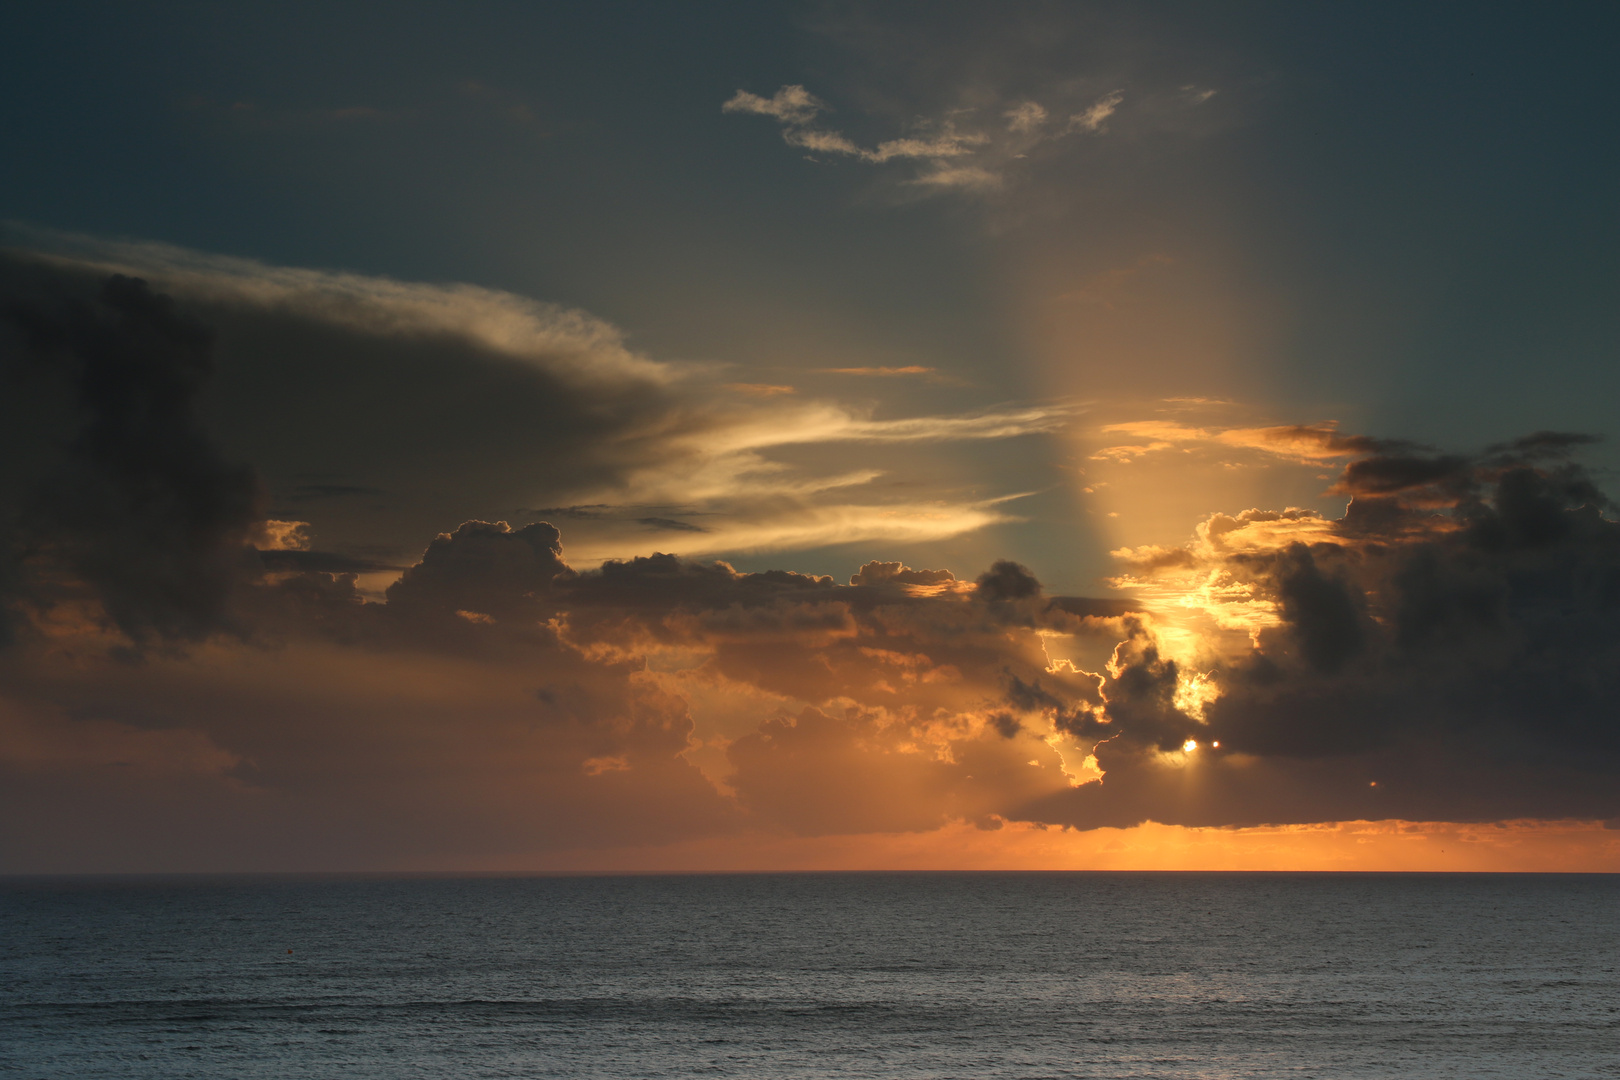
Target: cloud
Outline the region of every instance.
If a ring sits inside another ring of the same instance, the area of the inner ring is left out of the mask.
[[[788,144],[819,153],[849,155],[865,160],[871,160],[869,153],[841,134],[821,130],[791,128],[784,132],[784,139]]]
[[[1003,114],[1008,122],[1007,126],[1009,131],[1022,134],[1033,132],[1046,121],[1048,114],[1044,107],[1034,101],[1024,101],[1009,109]]]
[[[799,125],[808,123],[827,108],[826,104],[811,94],[801,85],[784,85],[770,99],[741,90],[722,105],[722,112],[736,112],[770,116],[786,124]]]
[[[1606,583],[1620,582],[1620,526],[1605,515],[1612,505],[1567,454],[1586,439],[1531,439],[1496,446],[1478,457],[1375,452],[1347,464],[1336,488],[1356,496],[1339,520],[1299,510],[1210,517],[1187,547],[1123,552],[1138,585],[1161,584],[1162,611],[1181,603],[1201,625],[1202,651],[1173,660],[1130,658],[1111,675],[1108,689],[1132,671],[1143,684],[1183,682],[1194,667],[1207,682],[1197,709],[1160,694],[1097,753],[1120,802],[1077,796],[1072,822],[1126,819],[1234,824],[1388,816],[1466,821],[1512,817],[1607,817],[1614,811],[1614,775],[1620,767],[1620,729],[1614,720],[1612,672],[1620,655],[1620,595]],[[1198,778],[1200,798],[1173,793],[1158,760],[1182,737],[1220,745],[1179,766]],[[1222,639],[1222,626],[1244,631],[1237,643]]]
[[[1306,464],[1377,455],[1408,455],[1431,448],[1407,440],[1374,438],[1366,435],[1340,433],[1333,422],[1226,429],[1199,427],[1162,419],[1110,423],[1099,428],[1101,434],[1125,434],[1155,440],[1151,445],[1104,448],[1095,455],[1098,459],[1131,459],[1147,453],[1198,444],[1260,451],[1269,455]],[[1187,399],[1168,399],[1175,403]]]
[[[628,554],[641,542],[635,518],[714,514],[734,523],[712,536],[736,540],[738,548],[705,548],[706,553],[763,549],[801,536],[843,536],[833,522],[860,522],[848,535],[874,539],[918,535],[892,491],[850,492],[881,474],[877,469],[818,472],[814,457],[791,450],[816,444],[915,443],[1043,435],[1066,423],[1064,407],[1009,407],[956,416],[873,418],[869,413],[765,384],[727,387],[712,370],[666,364],[629,350],[619,329],[582,313],[485,288],[399,282],[344,273],[278,267],[152,245],[26,233],[52,253],[6,253],[6,295],[19,304],[35,293],[54,305],[95,294],[112,274],[138,279],[208,335],[213,374],[197,388],[197,426],[209,420],[221,461],[255,462],[263,503],[252,512],[306,520],[329,564],[399,566],[410,556],[402,538],[434,534],[444,521],[517,515],[521,507],[609,505],[624,511],[575,519],[592,525],[580,539],[586,559]],[[923,517],[933,538],[945,521],[967,529],[1006,519],[949,495]],[[50,414],[31,407],[22,392],[12,400],[27,414],[13,430],[17,440],[37,442]]]
[[[920,168],[902,183],[914,189],[987,194],[1006,185],[1008,171],[1039,148],[1059,141],[1076,132],[1101,136],[1125,99],[1123,91],[1113,91],[1070,116],[1067,124],[1048,127],[1049,107],[1027,98],[1003,107],[993,119],[980,100],[913,123],[911,133],[867,146],[841,132],[816,125],[828,106],[800,85],[785,85],[769,98],[741,90],[721,105],[723,112],[768,116],[780,123],[785,143],[817,154],[851,158],[872,165],[914,161]]]
[[[796,388],[790,385],[751,383],[727,383],[726,388],[746,395],[758,397],[768,397],[797,393]]]
[[[227,594],[249,550],[247,544],[263,517],[261,488],[251,468],[229,461],[201,426],[196,398],[212,367],[211,333],[140,280],[113,274],[96,286],[57,291],[43,274],[5,267],[7,299],[0,315],[0,376],[6,390],[0,512],[4,539],[0,586],[11,594],[10,617],[0,624],[0,638],[13,637],[24,608],[39,616],[72,601],[80,589],[93,594],[102,614],[138,646],[153,638],[197,638],[224,628]]]
[[[874,163],[881,163],[896,159],[914,158],[934,161],[961,156],[972,152],[972,148],[989,141],[988,136],[969,133],[958,133],[952,124],[946,124],[941,132],[925,138],[903,138],[879,143],[874,150],[861,153],[863,158]]]
[[[722,105],[722,112],[770,116],[782,124],[784,140],[791,145],[821,153],[849,155],[874,164],[907,158],[935,160],[970,153],[972,147],[988,141],[988,136],[974,133],[958,133],[950,122],[944,122],[934,133],[921,137],[907,137],[880,142],[874,149],[863,149],[840,133],[808,127],[827,106],[799,85],[785,85],[769,99],[741,90]]]
[[[755,517],[736,515],[714,520],[702,528],[687,526],[661,543],[685,556],[801,550],[838,545],[887,542],[911,544],[939,541],[999,524],[1024,520],[1002,508],[1010,500],[1005,497],[996,500],[968,501],[895,502],[863,505],[846,503],[778,510]],[[623,555],[627,542],[617,538],[580,547],[580,561],[590,563]],[[643,523],[664,519],[640,518]]]
[[[11,225],[6,228],[31,249],[11,255],[58,267],[66,274],[121,272],[144,279],[200,312],[251,310],[321,322],[360,334],[401,339],[428,336],[463,338],[495,354],[548,373],[583,382],[608,382],[628,378],[667,384],[680,378],[680,371],[630,351],[617,328],[587,313],[493,289],[464,284],[424,284],[336,271],[268,265],[255,260],[205,253],[154,242],[113,241]]]
[[[930,376],[936,374],[936,368],[914,365],[894,367],[872,367],[828,368],[822,370],[828,373],[875,377]]]
[[[1058,431],[1071,421],[1078,409],[1062,402],[1031,406],[989,409],[967,414],[873,420],[833,405],[821,404],[766,413],[744,419],[731,428],[716,434],[720,444],[728,449],[750,449],[810,442],[895,442],[997,439]]]
[[[937,164],[909,181],[913,185],[943,189],[956,189],[979,192],[991,191],[1000,187],[1004,181],[999,174],[983,167]]]
[[[1217,437],[1220,442],[1230,445],[1263,450],[1281,456],[1290,456],[1302,461],[1330,460],[1353,456],[1401,452],[1422,449],[1420,445],[1404,440],[1378,439],[1362,435],[1346,435],[1339,433],[1333,424],[1289,425],[1221,431]]]
[[[1106,131],[1106,121],[1115,114],[1124,99],[1123,91],[1116,90],[1099,99],[1084,110],[1071,116],[1069,121],[1070,129],[1096,134]]]

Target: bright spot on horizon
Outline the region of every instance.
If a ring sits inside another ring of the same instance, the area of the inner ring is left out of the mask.
[[[1185,752],[1194,752],[1198,747],[1196,740],[1188,739],[1183,745],[1182,750]]]

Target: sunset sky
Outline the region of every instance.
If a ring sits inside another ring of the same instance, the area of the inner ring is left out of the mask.
[[[1620,429],[1619,13],[1593,7],[1301,3],[115,4],[59,2],[0,14],[0,20],[0,872],[303,870],[618,870],[1011,868],[1620,870]]]

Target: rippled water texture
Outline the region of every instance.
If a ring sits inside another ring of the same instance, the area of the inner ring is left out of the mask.
[[[1620,1077],[1620,876],[1054,874],[886,874],[380,880],[11,881],[0,886],[0,1071],[27,1077],[1121,1077]]]

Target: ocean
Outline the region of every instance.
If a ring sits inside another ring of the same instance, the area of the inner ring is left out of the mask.
[[[1536,1078],[1620,1076],[1620,875],[1113,873],[852,873],[561,877],[8,879],[0,882],[0,1075],[24,1078],[304,1078],[665,1077]]]

